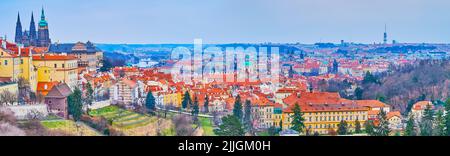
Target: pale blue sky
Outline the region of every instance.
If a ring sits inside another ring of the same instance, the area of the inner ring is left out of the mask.
[[[99,43],[193,43],[194,38],[202,38],[205,43],[268,42],[299,42],[303,43],[328,42],[338,42],[342,39],[347,41],[367,43],[382,42],[384,23],[388,25],[389,40],[395,39],[400,42],[423,42],[450,43],[450,1],[446,0],[125,0],[0,0],[0,35],[7,34],[11,40],[14,34],[17,12],[20,11],[23,27],[28,29],[31,11],[35,11],[35,17],[39,17],[41,5],[45,7],[51,35],[52,41],[69,42],[84,41],[89,40]]]

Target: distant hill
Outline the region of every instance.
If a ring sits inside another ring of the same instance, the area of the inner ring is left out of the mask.
[[[414,103],[421,100],[440,101],[444,101],[450,97],[450,60],[422,60],[414,62],[413,64],[400,67],[392,67],[392,71],[378,77],[380,82],[363,84],[364,91],[363,98],[366,99],[381,99],[390,104],[396,109],[400,110],[403,112],[408,112]]]

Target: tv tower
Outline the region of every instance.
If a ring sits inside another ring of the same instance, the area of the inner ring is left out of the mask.
[[[387,25],[385,24],[384,38],[383,43],[386,44],[387,44],[387,36],[388,38],[387,33]]]

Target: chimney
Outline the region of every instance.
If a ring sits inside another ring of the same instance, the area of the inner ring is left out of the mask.
[[[1,41],[1,45],[3,49],[6,49],[6,39],[2,39]]]
[[[18,56],[21,56],[22,45],[21,44],[17,44],[18,52]]]

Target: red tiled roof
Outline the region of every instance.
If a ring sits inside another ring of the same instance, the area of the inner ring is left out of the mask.
[[[417,103],[413,105],[413,109],[416,110],[425,110],[428,105],[432,105],[433,104],[429,101],[421,101],[417,102]]]
[[[355,101],[358,105],[371,108],[383,108],[388,107],[388,105],[378,100],[357,100]]]
[[[401,113],[398,111],[395,111],[387,113],[387,119],[389,119],[395,116],[399,117],[400,119],[402,117]]]
[[[58,82],[38,82],[37,87],[37,91],[41,93],[42,95],[46,96],[49,91],[55,86],[59,84]]]
[[[346,103],[342,104],[312,104],[300,105],[302,112],[306,113],[309,112],[333,112],[352,111],[368,111],[368,109],[367,107],[363,107],[356,104],[350,103]],[[283,110],[283,112],[292,113],[293,111],[294,106],[291,106]]]
[[[33,60],[77,60],[77,58],[75,56],[71,55],[57,55],[49,54],[46,54],[42,55],[35,55],[33,56]]]

